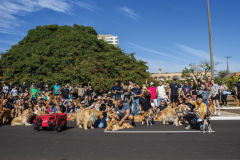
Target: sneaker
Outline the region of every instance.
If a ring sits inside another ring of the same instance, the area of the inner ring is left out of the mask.
[[[186,129],[190,129],[192,127],[189,125],[184,128]]]
[[[214,115],[217,115],[217,112],[214,112]]]
[[[219,111],[217,115],[221,115],[221,113]]]

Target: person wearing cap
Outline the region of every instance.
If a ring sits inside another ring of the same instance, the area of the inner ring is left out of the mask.
[[[112,97],[110,90],[108,93],[108,98],[109,96],[112,101],[113,97],[113,95]]]
[[[151,93],[151,97],[150,98],[153,103],[154,107],[153,105],[154,108],[158,106],[157,101],[157,87],[155,87],[153,82],[150,82],[150,87],[148,89]]]
[[[39,91],[38,87],[37,89],[36,86],[34,83],[33,88],[30,89],[30,94],[32,98],[35,102],[36,104],[37,100],[37,95]]]
[[[199,111],[194,114],[190,113],[189,112],[186,116],[187,120],[188,120],[189,124],[185,129],[195,128],[195,129],[199,128],[198,122],[200,118],[202,121],[203,122],[205,118],[205,117],[207,114],[207,107],[205,103],[203,101],[202,95],[197,95],[197,99],[196,101],[192,101],[189,97],[189,99],[184,95],[183,94],[183,98],[185,98],[187,102],[195,106],[194,112],[195,111]],[[202,127],[200,124],[200,129],[202,129]]]
[[[177,107],[178,97],[178,84],[176,82],[176,78],[173,78],[173,82],[174,83],[170,84],[169,93],[170,100],[173,104],[176,108]],[[175,104],[173,102],[174,100]]]
[[[50,90],[48,85],[46,85],[44,91],[43,89],[44,99],[47,100],[47,97],[44,95],[47,93],[51,93],[51,90]]]
[[[123,92],[123,88],[119,85],[119,81],[117,81],[116,80],[115,85],[112,89],[112,91],[115,95],[115,101],[117,101],[120,97],[121,99],[121,95]]]
[[[54,106],[53,102],[51,100],[49,103],[49,108],[48,106],[47,111],[50,113],[48,114],[53,114],[57,112],[57,108],[55,107]]]
[[[84,99],[81,103],[81,105],[83,108],[87,108],[88,106],[85,101]]]
[[[53,92],[55,99],[56,102],[57,98],[60,98],[60,88],[61,86],[57,83],[59,82],[56,82],[53,89]]]

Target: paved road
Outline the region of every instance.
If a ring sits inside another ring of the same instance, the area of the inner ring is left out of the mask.
[[[240,121],[212,121],[212,127],[215,133],[148,133],[104,133],[102,129],[97,129],[85,131],[76,127],[75,122],[70,122],[68,125],[68,130],[56,134],[54,131],[44,131],[34,132],[32,127],[18,126],[14,127],[7,125],[0,127],[0,154],[1,160],[73,160],[78,159],[88,160],[92,159],[97,160],[103,159],[106,160],[129,159],[133,160],[160,159],[233,159],[240,159]],[[170,125],[163,125],[159,121],[156,126],[143,126],[139,123],[137,123],[137,127],[133,129],[126,129],[120,131],[185,131],[184,126],[177,127]]]

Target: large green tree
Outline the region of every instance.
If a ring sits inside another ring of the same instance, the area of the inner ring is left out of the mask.
[[[76,25],[70,26],[61,26],[55,25],[37,26],[36,29],[32,29],[28,31],[28,35],[16,45],[14,45],[5,53],[1,53],[0,66],[0,79],[7,81],[11,81],[16,84],[19,84],[25,81],[29,84],[32,82],[36,82],[40,79],[51,86],[57,81],[61,84],[71,83],[73,85],[78,83],[85,84],[90,81],[94,88],[101,92],[111,90],[115,80],[119,80],[125,82],[131,79],[139,83],[143,83],[147,80],[152,80],[147,71],[148,67],[144,61],[135,59],[134,54],[126,54],[119,48],[105,42],[97,39],[97,32],[91,27]]]

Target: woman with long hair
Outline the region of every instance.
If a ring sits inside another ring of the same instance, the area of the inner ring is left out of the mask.
[[[221,82],[220,91],[221,95],[222,107],[226,107],[227,105],[227,93],[228,87],[223,83],[225,82]]]
[[[211,87],[212,97],[214,108],[214,114],[216,115],[220,115],[220,111],[219,100],[218,88],[218,84],[215,84],[215,82],[212,78],[211,82],[212,86]],[[218,107],[218,114],[216,111],[216,104]]]

